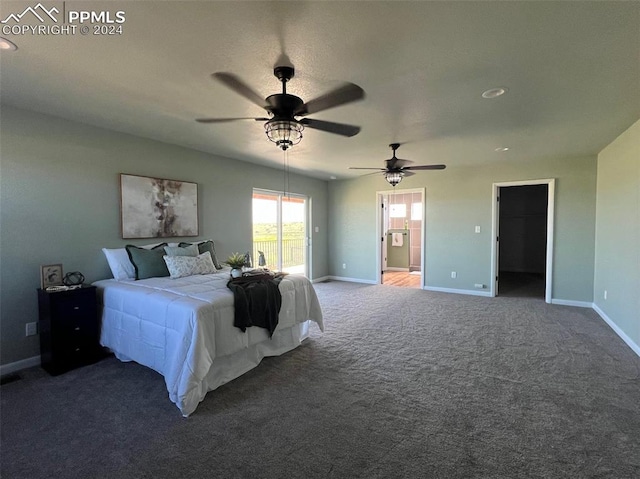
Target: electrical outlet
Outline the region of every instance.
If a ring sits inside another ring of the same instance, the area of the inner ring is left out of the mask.
[[[457,273],[454,271],[451,272],[451,277],[452,279],[456,279],[457,277]]]
[[[607,290],[604,290],[604,299],[607,300]]]
[[[477,283],[473,285],[476,287],[474,288],[483,289],[484,289],[484,284]]]
[[[33,336],[37,334],[38,333],[37,328],[37,323],[35,322],[26,323],[26,325],[25,336]]]
[[[475,233],[480,233],[481,231],[481,227],[479,226],[475,226]]]
[[[346,263],[343,263],[342,266],[343,269],[346,269]]]

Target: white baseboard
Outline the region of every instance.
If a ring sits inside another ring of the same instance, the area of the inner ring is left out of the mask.
[[[640,355],[640,347],[623,331],[616,325],[614,321],[610,318],[594,303],[592,306],[593,308],[600,316],[613,330],[639,357]]]
[[[553,298],[552,297],[551,304],[570,306],[587,308],[591,308],[593,307],[593,303],[589,302],[578,301],[572,300],[565,300]]]
[[[366,280],[358,278],[353,278],[337,276],[328,276],[327,279],[332,280],[350,282],[360,283],[367,284],[378,284],[376,280]]]
[[[459,294],[488,297],[491,297],[491,293],[487,291],[481,291],[460,289],[446,288],[439,287],[425,286],[424,289],[429,291],[450,293]]]
[[[311,283],[318,283],[326,281],[330,279],[332,277],[328,276],[324,276],[322,277],[316,278],[311,280]]]
[[[0,376],[13,373],[23,369],[26,369],[35,366],[39,366],[41,362],[40,356],[36,356],[21,360],[11,363],[0,365]]]
[[[392,271],[405,272],[409,272],[410,270],[409,268],[395,267],[387,267],[385,271]]]

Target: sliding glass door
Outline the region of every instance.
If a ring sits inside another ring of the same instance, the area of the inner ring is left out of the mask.
[[[308,243],[307,222],[308,211],[306,197],[292,194],[283,195],[282,193],[263,190],[253,190],[253,250],[254,266],[264,266],[272,270],[308,275],[307,266]],[[261,259],[264,264],[260,265]]]

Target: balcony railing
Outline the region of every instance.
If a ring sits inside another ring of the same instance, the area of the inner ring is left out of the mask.
[[[282,269],[287,270],[293,267],[305,265],[305,238],[297,238],[295,239],[286,239],[282,240]],[[259,251],[263,252],[267,263],[266,267],[272,270],[278,270],[277,260],[278,258],[278,242],[275,240],[270,240],[266,241],[254,241],[253,246],[253,258],[254,267],[258,267]]]

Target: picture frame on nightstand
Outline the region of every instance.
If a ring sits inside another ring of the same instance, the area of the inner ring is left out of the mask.
[[[53,264],[49,265],[41,265],[40,270],[41,288],[44,289],[51,286],[58,286],[63,285],[63,271],[62,264]]]

